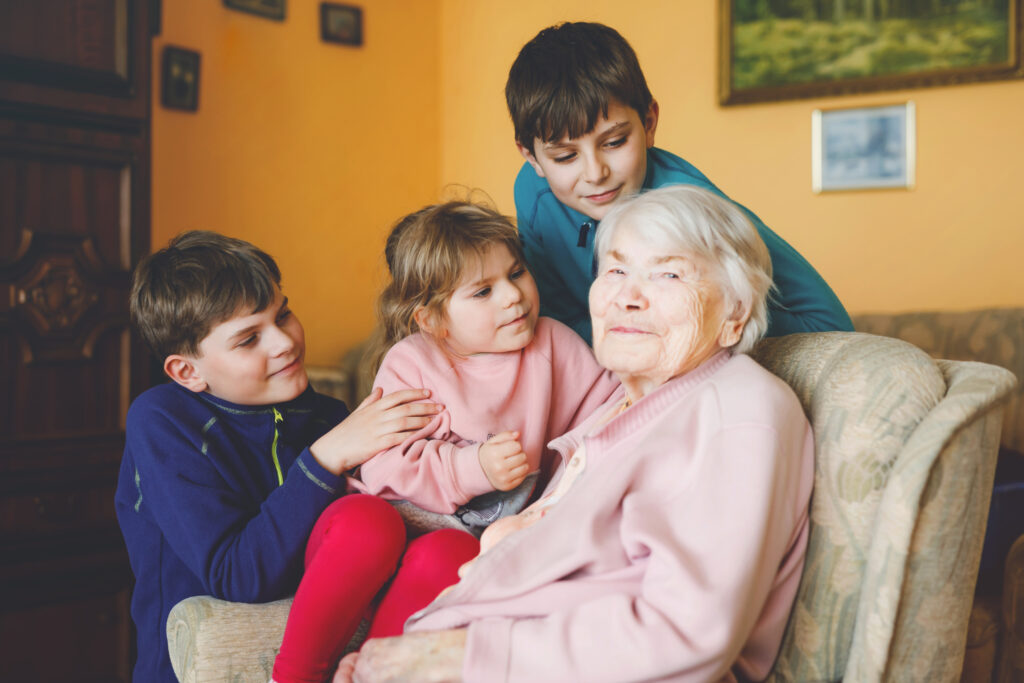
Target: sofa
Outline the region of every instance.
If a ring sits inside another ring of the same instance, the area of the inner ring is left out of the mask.
[[[812,500],[810,540],[803,578],[771,681],[952,681],[960,676],[1000,439],[1004,404],[1013,394],[1017,379],[1004,368],[977,362],[935,359],[908,342],[879,335],[837,332],[799,335],[761,341],[753,356],[794,388],[813,426],[816,442],[815,492]],[[167,626],[172,663],[180,681],[266,682],[283,631],[289,600],[263,605],[238,605],[199,595],[181,602],[171,613]],[[313,372],[314,385],[325,387],[332,374]],[[352,393],[354,367],[339,372]]]
[[[1024,681],[1024,524],[1024,384],[1019,384],[1006,399],[995,484],[981,561],[976,596],[969,623],[962,682],[1007,683]],[[862,314],[853,317],[857,331],[903,339],[937,358],[990,363],[1005,368],[1024,380],[1024,308],[996,308],[956,312],[913,312],[894,314]]]

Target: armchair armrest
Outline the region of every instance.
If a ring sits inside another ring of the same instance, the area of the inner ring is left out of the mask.
[[[230,681],[234,683],[267,683],[271,677],[274,660],[279,650],[293,598],[261,604],[238,603],[225,601],[206,596],[195,596],[179,602],[170,612],[167,623],[168,645],[173,670],[181,683],[195,683],[199,681]],[[364,642],[370,624],[364,619],[346,648],[346,653],[357,649]]]
[[[266,683],[271,677],[274,659],[280,647],[289,610],[292,602],[291,598],[263,604],[232,603],[207,596],[194,596],[177,604],[170,612],[167,625],[168,643],[173,670],[181,683],[192,683],[205,680],[229,680],[241,683],[257,682]]]

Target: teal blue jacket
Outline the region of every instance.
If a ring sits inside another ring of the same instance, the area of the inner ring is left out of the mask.
[[[552,192],[546,180],[538,176],[527,162],[520,171],[515,183],[515,201],[519,228],[529,269],[537,282],[541,300],[541,314],[564,322],[591,344],[591,327],[588,304],[588,292],[595,275],[594,238],[597,222],[560,202]],[[805,258],[762,222],[753,212],[737,204],[746,213],[760,233],[771,255],[776,292],[769,302],[769,323],[767,336],[780,336],[793,333],[843,330],[852,331],[852,322],[836,295]],[[647,171],[643,187],[644,191],[669,185],[684,184],[705,188],[727,198],[707,177],[685,160],[661,149],[651,148],[648,153]]]

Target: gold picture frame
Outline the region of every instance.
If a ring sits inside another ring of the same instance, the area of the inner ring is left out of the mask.
[[[854,0],[832,3],[810,3],[791,0],[719,0],[719,102],[728,105],[1008,79],[1024,78],[1024,30],[1022,26],[1022,0],[992,0],[984,4],[970,0],[946,0],[932,12],[909,9],[920,5],[904,1]],[[843,8],[839,20],[833,14]],[[889,14],[881,16],[883,6]]]

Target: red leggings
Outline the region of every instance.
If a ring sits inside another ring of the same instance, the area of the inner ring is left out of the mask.
[[[312,530],[306,552],[306,570],[291,607],[281,648],[273,667],[273,680],[279,683],[321,683],[331,676],[339,658],[362,618],[368,614],[373,599],[393,576],[372,621],[369,637],[385,637],[401,634],[406,618],[430,603],[442,590],[458,581],[457,569],[478,554],[480,544],[471,534],[450,529],[436,531],[415,539],[406,546],[405,528],[400,516],[390,504],[374,496],[356,494],[342,497],[325,510]]]

